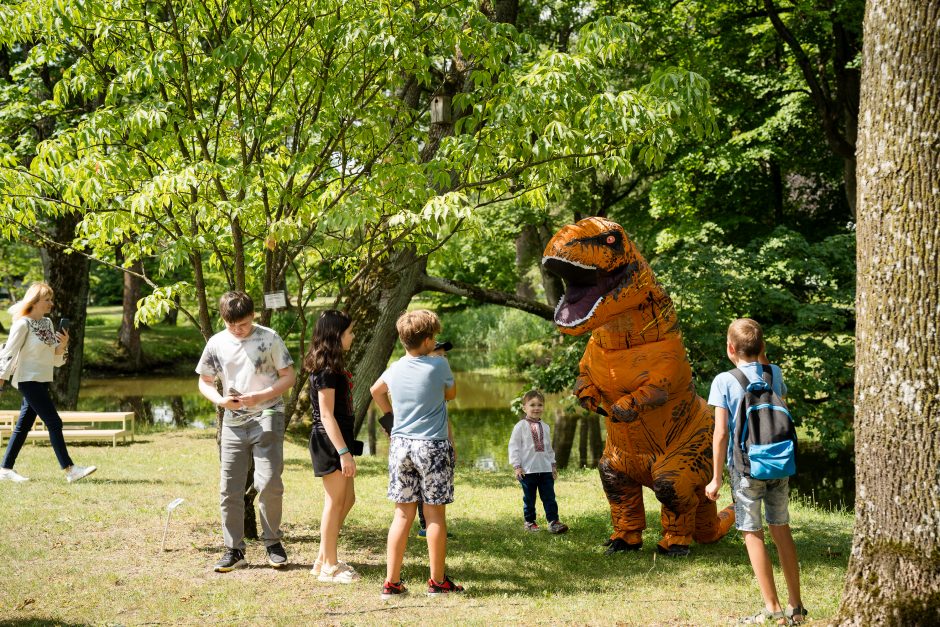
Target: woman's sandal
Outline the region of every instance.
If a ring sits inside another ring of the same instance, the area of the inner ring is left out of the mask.
[[[737,624],[762,625],[768,624],[775,625],[789,625],[790,621],[783,611],[775,612],[771,612],[765,609],[764,609],[753,615],[745,617],[739,620]]]
[[[794,625],[798,625],[803,623],[806,621],[806,617],[808,613],[805,607],[799,605],[794,607],[785,609],[786,618]],[[799,615],[799,619],[795,617]]]

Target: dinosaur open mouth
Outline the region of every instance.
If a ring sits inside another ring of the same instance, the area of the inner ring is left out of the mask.
[[[570,328],[579,326],[590,319],[597,308],[611,292],[623,285],[626,277],[635,268],[635,264],[626,264],[607,272],[602,272],[598,268],[580,264],[556,257],[545,257],[542,262],[546,269],[564,279],[566,290],[555,310],[554,321],[559,326]]]

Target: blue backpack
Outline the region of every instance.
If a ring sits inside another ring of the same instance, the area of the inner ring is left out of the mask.
[[[762,365],[762,379],[752,383],[738,367],[729,371],[746,391],[735,416],[734,433],[733,461],[736,469],[746,476],[761,480],[781,479],[795,474],[796,468],[795,462],[797,439],[794,423],[785,402],[773,390],[773,373],[770,366]]]

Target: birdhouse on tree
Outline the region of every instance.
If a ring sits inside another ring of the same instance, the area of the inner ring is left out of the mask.
[[[431,123],[438,123],[448,124],[452,122],[451,97],[446,95],[434,95],[431,100]]]

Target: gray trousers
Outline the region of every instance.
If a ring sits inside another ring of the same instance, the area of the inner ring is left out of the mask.
[[[263,539],[267,547],[280,542],[282,535],[280,527],[282,515],[283,484],[281,476],[283,469],[283,446],[285,427],[285,418],[283,412],[266,412],[261,417],[244,425],[231,427],[223,423],[221,434],[221,457],[220,502],[225,547],[245,551],[244,530],[245,496],[248,472],[253,457],[254,463],[254,486],[258,494]]]

